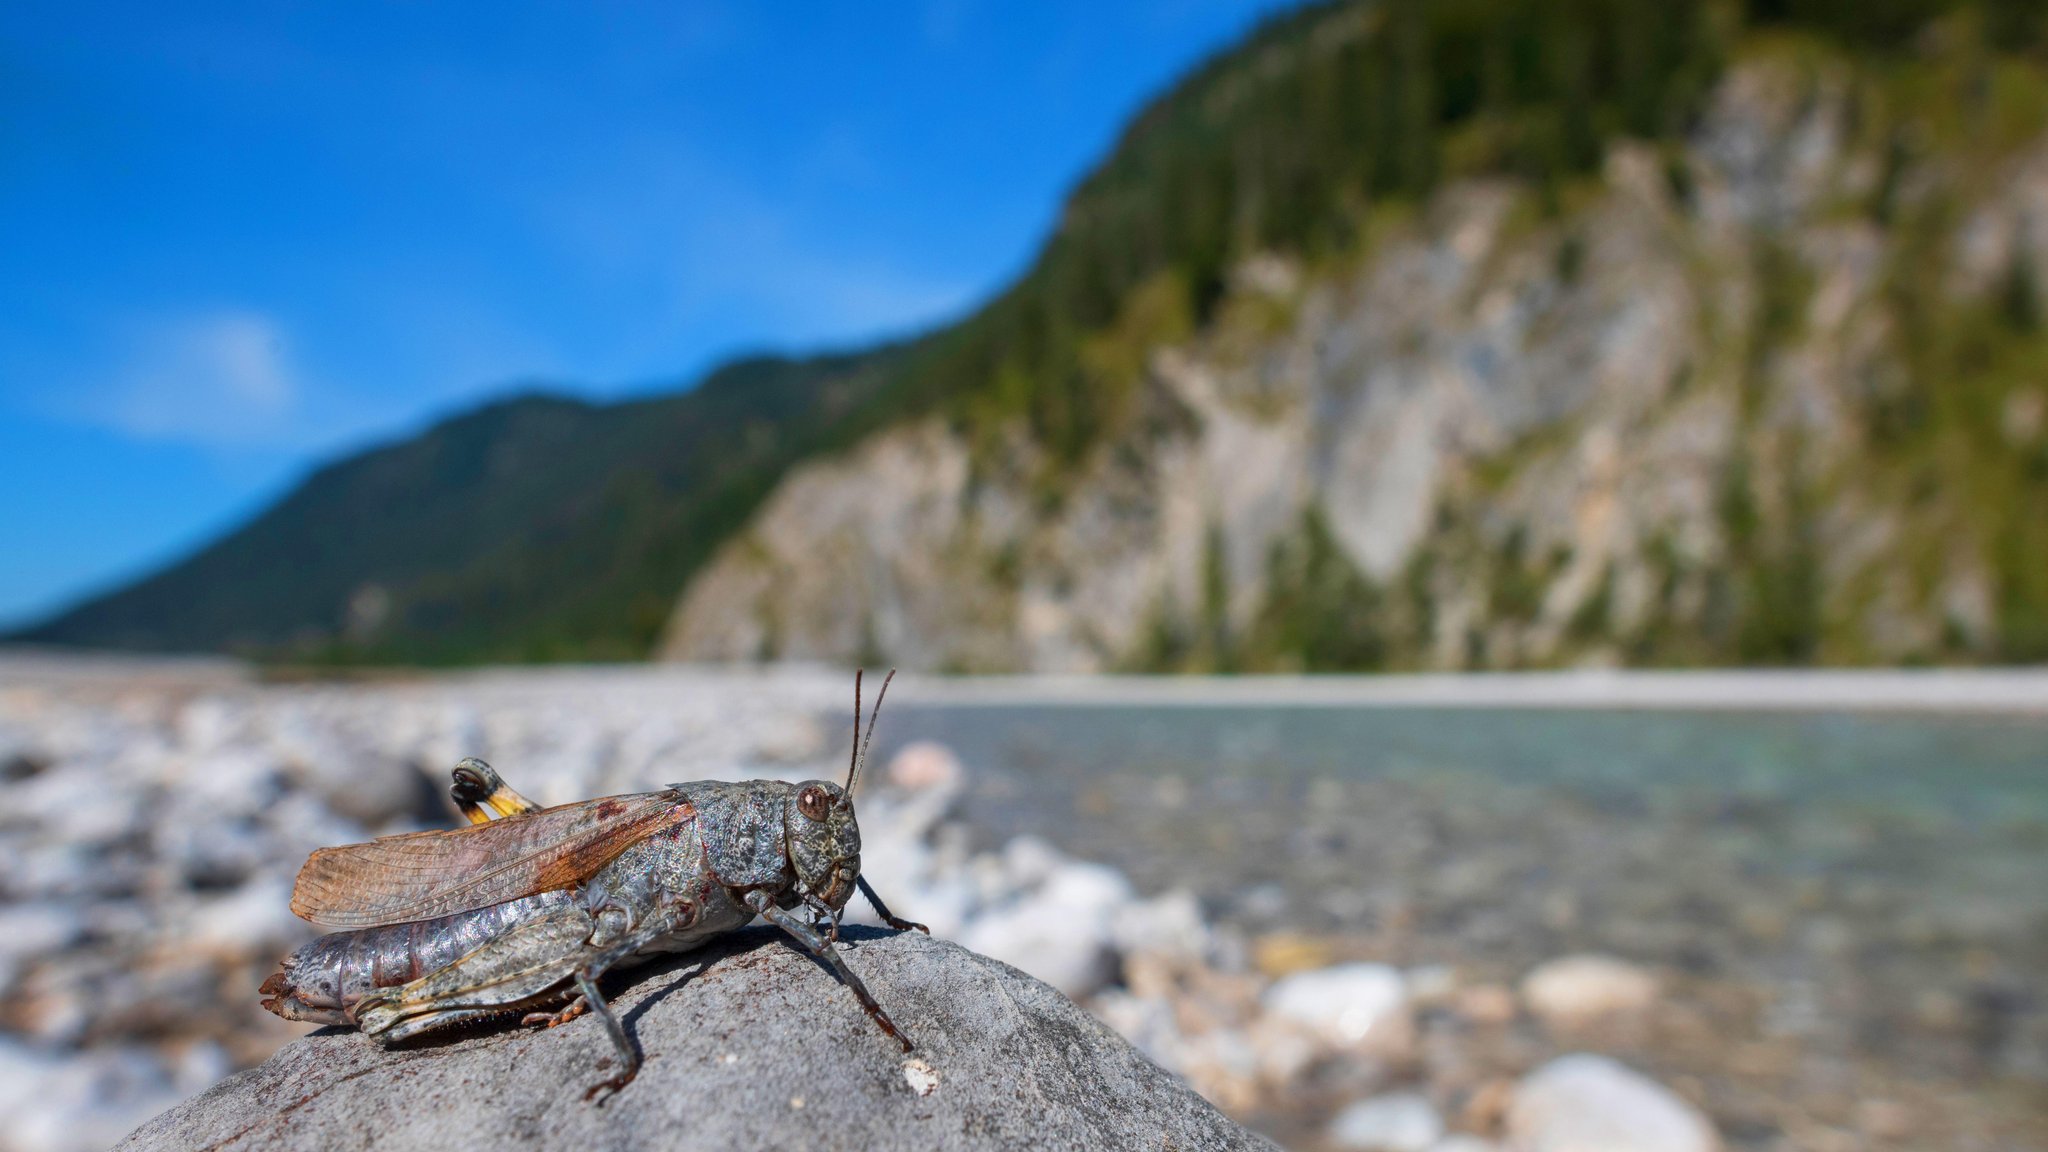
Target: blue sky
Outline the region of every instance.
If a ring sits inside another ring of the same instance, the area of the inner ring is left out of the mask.
[[[0,20],[0,626],[24,621],[184,552],[261,508],[313,464],[535,381],[600,397],[680,385],[736,351],[831,347],[921,328],[966,311],[1021,269],[1052,226],[1061,198],[1147,98],[1285,4],[1274,0],[1137,0],[1133,3],[665,4],[97,4],[9,0]]]

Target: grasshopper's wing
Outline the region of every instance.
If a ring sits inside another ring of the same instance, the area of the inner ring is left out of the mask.
[[[328,926],[351,929],[419,920],[473,909],[577,884],[610,862],[633,843],[695,816],[689,804],[673,790],[587,800],[460,828],[384,837],[365,843],[315,850],[298,875],[290,908],[302,918]]]

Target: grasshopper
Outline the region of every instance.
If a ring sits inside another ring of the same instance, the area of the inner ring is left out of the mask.
[[[385,1044],[466,1022],[518,1014],[523,1024],[555,1026],[589,1012],[600,1019],[617,1054],[618,1072],[585,1093],[617,1092],[637,1075],[640,1056],[597,985],[605,972],[658,954],[688,951],[762,916],[830,966],[884,1033],[910,1052],[913,1046],[837,952],[840,916],[857,887],[893,930],[928,929],[894,916],[860,873],[860,837],[852,800],[893,671],[884,682],[862,737],[859,673],[855,679],[854,745],[844,786],[824,781],[695,782],[541,809],[511,788],[483,760],[465,759],[454,769],[451,795],[469,824],[459,829],[411,833],[314,851],[298,875],[290,908],[306,920],[343,929],[301,946],[261,985],[262,1006],[284,1019],[356,1027]]]

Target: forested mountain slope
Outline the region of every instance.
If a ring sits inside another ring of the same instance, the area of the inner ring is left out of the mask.
[[[858,436],[857,410],[871,401],[892,350],[861,357],[746,361],[721,370],[689,392],[604,406],[547,394],[514,397],[447,420],[416,437],[370,450],[320,469],[252,522],[180,563],[15,637],[34,642],[161,650],[225,650],[283,659],[423,662],[640,657],[670,610],[678,572],[689,571],[746,518],[791,460]]]

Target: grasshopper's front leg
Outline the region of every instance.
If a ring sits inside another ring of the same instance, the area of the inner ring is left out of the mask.
[[[474,824],[481,824],[493,818],[517,815],[536,810],[538,806],[509,786],[489,764],[475,757],[467,757],[453,768],[450,795],[464,817]]]
[[[776,906],[765,890],[755,889],[746,894],[746,904],[764,918],[785,930],[808,950],[829,964],[841,981],[852,991],[863,1008],[885,1033],[899,1042],[906,1053],[912,1051],[914,1046],[889,1017],[862,982],[846,965],[831,942],[796,916]]]

